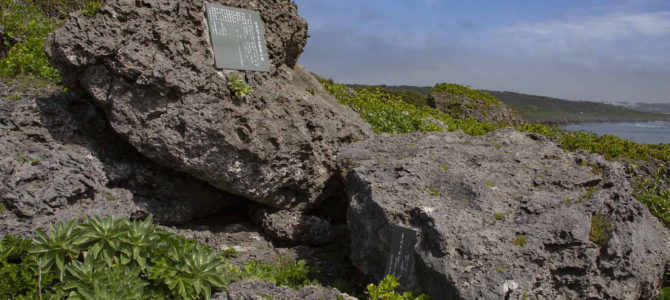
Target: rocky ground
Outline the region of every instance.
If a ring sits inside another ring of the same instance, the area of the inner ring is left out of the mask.
[[[354,285],[381,280],[389,271],[394,228],[402,227],[416,231],[417,243],[406,247],[409,258],[399,273],[406,288],[417,288],[440,299],[649,299],[659,291],[666,262],[670,259],[670,232],[633,197],[628,175],[620,163],[582,152],[565,152],[545,137],[507,129],[476,137],[459,132],[374,135],[353,109],[340,105],[297,61],[307,39],[307,25],[290,0],[266,1],[217,0],[212,2],[259,11],[264,22],[272,71],[265,73],[215,70],[201,1],[132,1],[108,0],[95,16],[74,15],[46,42],[45,51],[74,94],[50,88],[36,89],[0,82],[0,234],[27,235],[48,223],[90,216],[110,216],[140,219],[151,214],[167,230],[202,241],[220,250],[235,249],[240,254],[230,262],[237,265],[251,259],[274,263],[278,256],[302,259],[319,268],[317,275],[325,283],[343,279]],[[233,284],[219,299],[339,299],[349,297],[335,290],[309,287],[296,291],[266,283],[247,281]],[[227,83],[234,76],[241,76],[254,90],[250,96],[238,97]],[[503,121],[508,117],[504,111],[487,115]]]
[[[395,226],[415,229],[419,235],[415,255],[416,267],[405,272],[408,284],[441,299],[524,299],[530,296],[541,299],[649,299],[659,290],[666,262],[670,259],[670,233],[633,195],[627,176],[621,164],[582,152],[565,152],[552,142],[540,136],[507,129],[476,137],[456,133],[423,133],[404,135],[382,135],[344,148],[338,157],[347,174],[345,184],[351,202],[347,218],[352,237],[352,262],[364,272],[380,278],[388,272],[386,262],[391,246],[391,235]]]

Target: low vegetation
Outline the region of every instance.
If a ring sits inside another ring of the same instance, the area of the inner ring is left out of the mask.
[[[478,100],[482,101],[487,105],[491,105],[501,103],[496,97],[491,96],[488,92],[472,89],[470,87],[458,84],[452,83],[441,83],[436,85],[431,91],[436,92],[441,92],[464,96],[473,100]]]
[[[515,239],[510,242],[515,245],[522,246],[526,245],[527,242],[526,237],[527,236],[521,235],[517,235]]]
[[[425,294],[419,294],[418,292],[410,291],[400,293],[395,290],[399,285],[398,278],[392,275],[388,275],[377,285],[371,284],[367,286],[366,294],[368,295],[370,300],[430,300],[434,299]]]
[[[347,86],[336,84],[329,80],[319,78],[323,86],[337,98],[340,103],[354,108],[365,121],[371,124],[375,133],[390,133],[395,134],[426,131],[450,131],[461,130],[472,135],[481,135],[503,127],[503,125],[480,122],[472,118],[463,120],[453,118],[439,110],[425,106],[417,106],[403,101],[401,97],[387,91],[377,88],[364,88],[356,90],[353,94],[348,92]]]
[[[27,78],[26,82],[35,83],[52,84],[60,82],[60,76],[48,61],[43,46],[49,33],[56,29],[71,12],[81,10],[83,14],[92,15],[98,12],[101,2],[89,0],[0,0],[0,40],[0,77],[8,79]]]
[[[597,244],[602,247],[606,246],[610,238],[611,231],[612,229],[612,225],[607,216],[599,214],[591,217],[591,227],[589,235],[589,239],[593,242]]]
[[[275,265],[253,260],[234,267],[227,260],[238,255],[234,248],[217,252],[209,246],[159,229],[150,217],[143,221],[131,221],[127,218],[119,219],[93,217],[80,224],[75,220],[50,226],[47,232],[37,231],[34,240],[13,236],[5,236],[0,243],[0,299],[204,299],[209,299],[214,292],[224,290],[231,283],[242,280],[261,280],[298,289],[306,285],[319,285],[318,281],[311,278],[315,270],[302,260],[298,261],[281,256]],[[394,291],[398,284],[397,278],[387,277],[379,285],[369,284],[367,289],[370,299],[431,299],[427,296],[412,292],[398,294]]]
[[[246,83],[240,76],[237,75],[233,75],[228,78],[228,85],[232,92],[239,98],[241,98],[249,95],[253,92],[253,88]]]

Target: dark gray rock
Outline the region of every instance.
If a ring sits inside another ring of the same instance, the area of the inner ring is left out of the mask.
[[[438,91],[432,90],[428,95],[427,101],[429,106],[440,110],[455,118],[462,119],[473,118],[483,122],[494,123],[502,122],[510,125],[517,126],[521,124],[521,120],[518,114],[502,102],[496,103],[487,103],[481,100],[471,98],[461,95],[454,94],[442,91]]]
[[[336,289],[328,289],[316,286],[307,286],[297,291],[285,286],[275,286],[275,284],[269,282],[251,281],[240,281],[232,284],[228,286],[227,291],[211,296],[215,300],[264,300],[268,299],[281,300],[293,300],[297,299],[312,300],[355,300],[355,298],[340,292]]]
[[[221,220],[222,216],[219,215],[203,219],[210,224],[204,224],[199,221],[195,223],[177,227],[164,227],[164,229],[187,238],[197,240],[219,251],[225,251],[231,248],[236,250],[237,256],[229,258],[226,262],[236,266],[242,266],[244,262],[255,260],[265,263],[276,263],[279,256],[284,254],[285,251],[278,250],[266,236],[258,229],[250,223],[228,223],[227,220]],[[296,255],[291,255],[293,259]]]
[[[348,224],[352,240],[352,261],[355,266],[379,280],[384,275],[389,254],[391,226],[403,226],[419,230],[418,241],[414,249],[415,272],[409,274],[410,287],[417,288],[439,299],[598,299],[651,299],[658,290],[666,262],[670,259],[670,232],[631,194],[632,190],[621,164],[582,152],[566,153],[553,143],[534,135],[508,130],[501,130],[477,138],[458,133],[423,133],[390,136],[384,135],[343,148],[338,158],[347,175],[345,183],[350,200]],[[591,236],[593,218],[607,221],[606,238],[598,245]]]
[[[36,228],[44,228],[48,222],[52,222],[95,215],[104,216],[143,218],[150,214],[154,215],[156,221],[165,224],[179,224],[220,211],[224,207],[244,200],[239,197],[221,191],[200,180],[155,164],[144,158],[110,128],[101,112],[90,102],[73,94],[50,94],[55,91],[32,91],[32,95],[21,92],[27,87],[10,86],[0,83],[0,187],[0,202],[5,209],[0,214],[0,234],[29,234]]]
[[[332,233],[331,225],[329,221],[313,215],[307,215],[299,212],[284,210],[277,210],[259,207],[254,207],[251,212],[252,220],[262,228],[266,234],[279,243],[284,244],[323,245],[330,242]]]
[[[313,76],[296,62],[306,42],[307,24],[297,13],[297,6],[289,0],[274,1],[220,0],[211,2],[258,11],[264,21],[271,71],[266,73],[256,72],[221,71],[215,69],[202,0],[188,1],[145,0],[141,1],[109,0],[95,17],[73,17],[48,38],[45,49],[51,62],[59,69],[68,87],[85,89],[103,110],[114,130],[148,158],[170,168],[191,174],[219,188],[277,208],[310,209],[329,195],[322,195],[327,183],[336,170],[335,155],[340,145],[365,138],[371,130],[353,111],[338,104],[334,98],[323,89]],[[239,74],[255,91],[250,95],[238,99],[228,86],[228,78]]]

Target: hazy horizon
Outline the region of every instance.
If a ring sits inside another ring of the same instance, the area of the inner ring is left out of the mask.
[[[530,2],[519,0],[509,0],[504,2],[476,0],[383,0],[356,1],[296,0],[300,13],[309,23],[311,36],[299,61],[309,70],[342,83],[431,86],[439,82],[452,82],[469,85],[478,89],[508,91],[582,101],[670,103],[670,3],[659,0],[587,0],[566,6],[557,1]]]

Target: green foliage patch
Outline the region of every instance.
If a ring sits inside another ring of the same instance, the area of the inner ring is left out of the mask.
[[[352,107],[358,112],[362,119],[371,124],[375,133],[388,133],[395,134],[431,131],[450,131],[461,130],[472,135],[482,135],[503,127],[505,125],[484,123],[471,118],[463,120],[455,119],[439,110],[426,106],[416,106],[403,101],[401,97],[390,92],[377,88],[366,88],[355,90],[352,94],[345,85],[335,84],[330,80],[317,77],[323,86],[338,99],[339,103]],[[437,121],[445,125],[444,129]]]
[[[249,279],[268,281],[298,289],[307,284],[319,284],[308,277],[315,270],[302,260],[298,261],[280,257],[277,264],[269,264],[251,260],[238,267],[228,264],[226,260],[238,255],[236,251],[229,249],[218,254],[211,248],[199,242],[186,239],[158,228],[150,217],[143,221],[131,221],[126,218],[118,219],[93,217],[80,224],[74,220],[49,226],[48,232],[37,230],[35,239],[26,239],[8,235],[0,243],[0,299],[36,299],[41,296],[46,299],[209,299],[213,291],[223,289],[232,282]]]
[[[408,291],[403,293],[399,293],[395,291],[399,285],[398,278],[392,275],[387,275],[378,285],[368,284],[366,294],[368,294],[370,300],[432,300],[433,298],[425,294],[420,294],[417,292],[412,291]]]
[[[438,92],[447,93],[464,96],[474,100],[478,100],[482,101],[487,105],[499,104],[500,102],[497,98],[492,96],[488,93],[483,91],[477,90],[472,89],[468,86],[452,83],[440,83],[435,85],[431,92]]]
[[[607,243],[611,237],[610,234],[612,227],[611,221],[604,215],[597,214],[591,218],[591,227],[589,237],[590,240],[602,247],[606,246]]]
[[[92,15],[98,12],[101,5],[100,1],[82,0],[27,0],[23,1],[7,0],[0,0],[0,24],[2,24],[2,37],[0,48],[4,57],[0,56],[0,77],[5,78],[28,77],[54,83],[60,83],[60,75],[50,64],[43,49],[47,36],[61,24],[63,19],[71,12],[83,9],[85,15]]]
[[[94,217],[79,225],[75,220],[50,226],[47,232],[36,230],[37,237],[33,240],[7,236],[0,244],[0,273],[7,276],[0,276],[0,298],[13,298],[18,297],[37,298],[38,294],[45,298],[96,299],[124,299],[177,298],[184,299],[209,298],[213,289],[221,289],[235,277],[223,272],[226,266],[218,257],[214,250],[198,242],[186,239],[157,228],[150,217],[142,222],[125,219],[100,218]]]
[[[520,246],[524,246],[527,242],[526,236],[522,235],[517,235],[515,239],[511,241],[512,244]]]
[[[237,97],[241,98],[251,94],[253,92],[253,88],[246,84],[246,83],[241,77],[237,75],[232,75],[228,80],[228,85],[231,90]]]
[[[272,282],[278,285],[288,286],[293,288],[298,289],[306,285],[319,285],[317,281],[308,279],[315,270],[313,267],[307,266],[304,260],[296,261],[280,255],[277,264],[269,264],[254,260],[246,262],[241,268],[233,267],[229,267],[229,272],[235,276],[237,280],[243,280],[252,279]]]
[[[631,170],[633,174],[633,182],[635,186],[635,192],[637,199],[646,205],[654,216],[658,217],[665,226],[670,228],[670,189],[667,185],[669,181],[667,177],[668,171],[666,164],[659,164],[657,167],[656,172],[650,176],[644,176],[637,174],[637,170]]]

